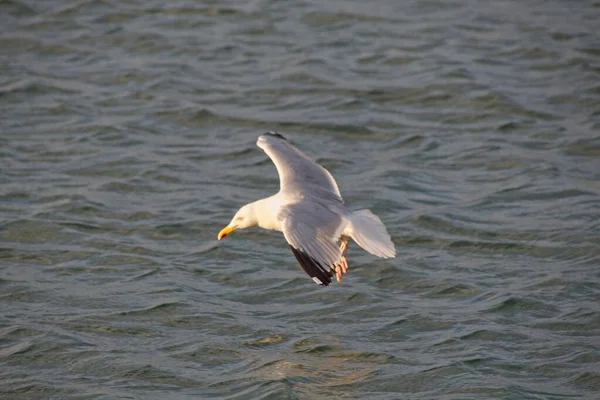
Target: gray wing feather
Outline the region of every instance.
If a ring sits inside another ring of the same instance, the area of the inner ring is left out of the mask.
[[[308,256],[324,266],[331,266],[341,258],[341,253],[337,245],[339,237],[344,228],[344,221],[342,217],[320,204],[308,201],[304,201],[293,204],[283,207],[278,218],[282,221],[282,231],[289,244],[295,248],[307,254]]]
[[[276,166],[280,180],[280,190],[291,193],[298,193],[323,199],[333,199],[340,202],[343,202],[339,189],[332,175],[324,168],[317,164],[288,141],[286,139],[270,134],[265,134],[258,137],[257,146],[263,149]]]

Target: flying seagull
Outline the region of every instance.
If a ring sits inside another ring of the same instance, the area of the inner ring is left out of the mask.
[[[218,241],[235,230],[258,226],[263,228],[282,232],[294,255],[305,272],[319,285],[326,286],[330,284],[335,273],[338,283],[349,268],[345,255],[349,239],[353,239],[361,248],[378,257],[385,258],[395,258],[395,248],[385,227],[379,218],[369,210],[350,211],[345,205],[337,185],[332,175],[324,168],[317,164],[297,148],[284,136],[275,132],[268,132],[258,137],[257,146],[264,150],[276,166],[280,180],[280,189],[277,194],[246,205],[239,209],[229,224],[218,233]]]

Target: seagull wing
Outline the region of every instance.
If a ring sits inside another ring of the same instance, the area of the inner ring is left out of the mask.
[[[278,133],[270,132],[259,136],[257,146],[263,149],[276,166],[280,180],[280,188],[281,192],[285,192],[292,193],[297,195],[318,197],[322,199],[334,200],[338,202],[343,202],[339,189],[332,175],[324,168],[317,164],[293,145],[284,137]]]
[[[307,274],[318,284],[326,286],[330,284],[332,280],[334,263],[341,259],[341,251],[336,244],[345,226],[345,219],[321,204],[307,200],[282,207],[279,216],[281,223],[282,231],[296,258]]]

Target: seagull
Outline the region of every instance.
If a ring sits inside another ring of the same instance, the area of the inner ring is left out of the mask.
[[[271,131],[258,136],[257,146],[263,150],[276,166],[280,181],[280,191],[274,195],[245,205],[238,210],[229,224],[218,233],[219,241],[235,230],[258,226],[264,229],[281,231],[300,265],[316,284],[327,286],[331,283],[334,273],[339,283],[348,269],[348,264],[345,256],[350,238],[371,255],[383,258],[395,258],[395,247],[385,226],[378,217],[369,210],[350,211],[345,205],[338,187],[332,175],[324,168],[316,163],[292,144],[288,139],[279,133]]]

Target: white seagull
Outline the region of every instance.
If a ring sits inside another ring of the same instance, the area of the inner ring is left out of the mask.
[[[264,229],[281,231],[302,268],[319,285],[326,286],[330,284],[334,273],[339,282],[348,269],[345,255],[350,237],[366,251],[378,257],[385,258],[395,258],[395,247],[385,227],[379,218],[369,210],[350,211],[345,205],[336,182],[330,173],[299,150],[281,134],[274,132],[268,132],[258,137],[257,146],[263,149],[276,166],[280,180],[280,191],[276,194],[241,207],[229,224],[218,233],[218,241],[235,230],[258,226]],[[342,242],[339,248],[337,242]]]

